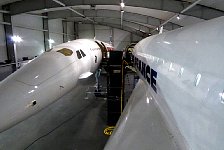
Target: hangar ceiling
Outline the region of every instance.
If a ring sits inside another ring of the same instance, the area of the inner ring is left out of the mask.
[[[26,13],[38,15],[47,15],[48,19],[53,19],[60,18],[66,21],[73,21],[77,23],[90,24],[98,24],[105,25],[121,29],[143,36],[147,36],[153,34],[158,33],[159,27],[163,26],[163,29],[166,31],[172,30],[184,26],[189,25],[206,20],[218,17],[224,15],[224,0],[126,0],[128,1],[122,0],[74,0],[24,0],[1,0],[0,5],[8,5],[8,11],[13,15],[22,13]],[[120,3],[124,1],[125,7],[121,7]]]
[[[0,3],[0,5],[3,5],[11,3],[18,1],[20,0],[1,0]]]

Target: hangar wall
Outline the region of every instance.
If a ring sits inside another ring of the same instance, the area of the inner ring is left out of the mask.
[[[143,38],[134,34],[131,34],[131,41],[133,42],[137,42],[143,39]]]
[[[22,15],[18,15],[12,16],[12,24],[14,25],[13,30],[14,35],[19,35],[23,40],[21,43],[17,43],[16,46],[17,52],[17,56],[19,61],[23,59],[21,58],[24,57],[32,58],[35,56],[37,56],[44,52],[44,45],[43,30],[42,32],[43,25],[42,18],[31,15],[25,14],[20,14]]]
[[[52,20],[48,20],[49,36],[49,38],[54,40],[56,42],[52,44],[53,46],[63,43],[63,36],[62,32],[63,34],[62,20],[60,19],[50,19]]]
[[[5,42],[5,36],[4,27],[1,23],[0,26],[0,62],[4,62],[7,58],[7,54]],[[0,12],[0,21],[3,21],[3,16]]]
[[[69,41],[78,38],[95,38],[111,44],[118,50],[123,50],[125,46],[133,41],[138,41],[142,38],[135,35],[125,31],[106,26],[99,25],[85,24],[74,24],[74,22],[66,22],[61,19],[52,19],[48,21],[49,39],[52,39],[56,42],[51,45],[53,46]],[[43,17],[39,16],[27,14],[21,14],[19,15],[12,16],[13,31],[14,35],[19,35],[24,40],[20,43],[17,43],[17,53],[19,61],[24,57],[32,58],[39,55],[45,51],[44,42],[44,35],[43,24]],[[4,62],[7,58],[7,52],[6,48],[5,37],[4,26],[0,23],[0,62]],[[0,14],[0,21],[3,21],[1,12]]]
[[[84,24],[78,24],[78,37],[81,38],[94,38],[94,37],[98,40],[100,40],[108,43],[112,43],[116,50],[120,50],[122,51],[129,43],[136,42],[140,41],[142,38],[129,32],[122,30],[105,26],[100,25]]]
[[[94,25],[90,24],[78,24],[78,30],[77,28],[78,32],[77,30],[78,34],[78,38],[91,38],[89,39],[94,38],[95,35],[94,30]]]
[[[81,38],[88,38],[92,39],[95,38],[95,39],[100,40],[105,42],[110,43],[111,29],[110,27],[100,25],[84,24],[78,24],[78,37]]]
[[[112,36],[111,30],[113,30],[111,28],[107,26],[95,25],[94,24],[95,30],[95,38],[97,39],[105,42],[108,43],[112,42],[110,37]]]
[[[129,32],[120,30],[118,29],[113,29],[113,34],[114,36],[113,40],[114,38],[113,43],[114,41],[114,46],[117,50],[121,50],[122,51],[127,45],[131,43],[131,34]]]
[[[67,28],[67,33],[66,31],[67,36],[66,34],[67,38],[67,41],[71,41],[75,39],[75,34],[74,36],[75,29],[74,31],[75,26],[74,28],[74,22],[66,22]]]

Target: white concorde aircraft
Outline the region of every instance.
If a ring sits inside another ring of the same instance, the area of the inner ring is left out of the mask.
[[[0,83],[0,132],[1,132],[22,121],[58,99],[73,88],[76,84],[79,79],[86,78],[95,72],[99,65],[101,61],[103,48],[114,49],[107,44],[100,41],[91,40],[85,39],[79,39],[66,43],[56,46],[52,49],[44,53],[34,60],[12,74]]]
[[[134,62],[141,79],[136,86],[122,115],[114,131],[105,147],[105,150],[198,150],[224,150],[224,29],[224,16],[191,26],[182,28],[165,33],[148,37],[139,42],[135,47],[133,53]]]

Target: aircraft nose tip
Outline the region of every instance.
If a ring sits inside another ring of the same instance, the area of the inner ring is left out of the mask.
[[[19,122],[22,121],[25,116],[24,115],[25,109],[26,111],[27,101],[29,100],[28,95],[30,93],[26,92],[29,91],[30,86],[27,85],[19,82],[12,79],[9,80],[5,79],[7,80],[1,83],[0,84],[0,132],[1,132],[9,128]]]

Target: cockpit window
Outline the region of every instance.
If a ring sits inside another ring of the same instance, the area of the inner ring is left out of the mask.
[[[80,48],[80,51],[83,57],[87,56],[86,55]]]
[[[78,59],[81,59],[82,58],[81,54],[79,50],[76,51],[76,52]]]
[[[73,51],[67,48],[63,48],[57,51],[57,52],[61,53],[66,56],[71,56],[73,53]]]

